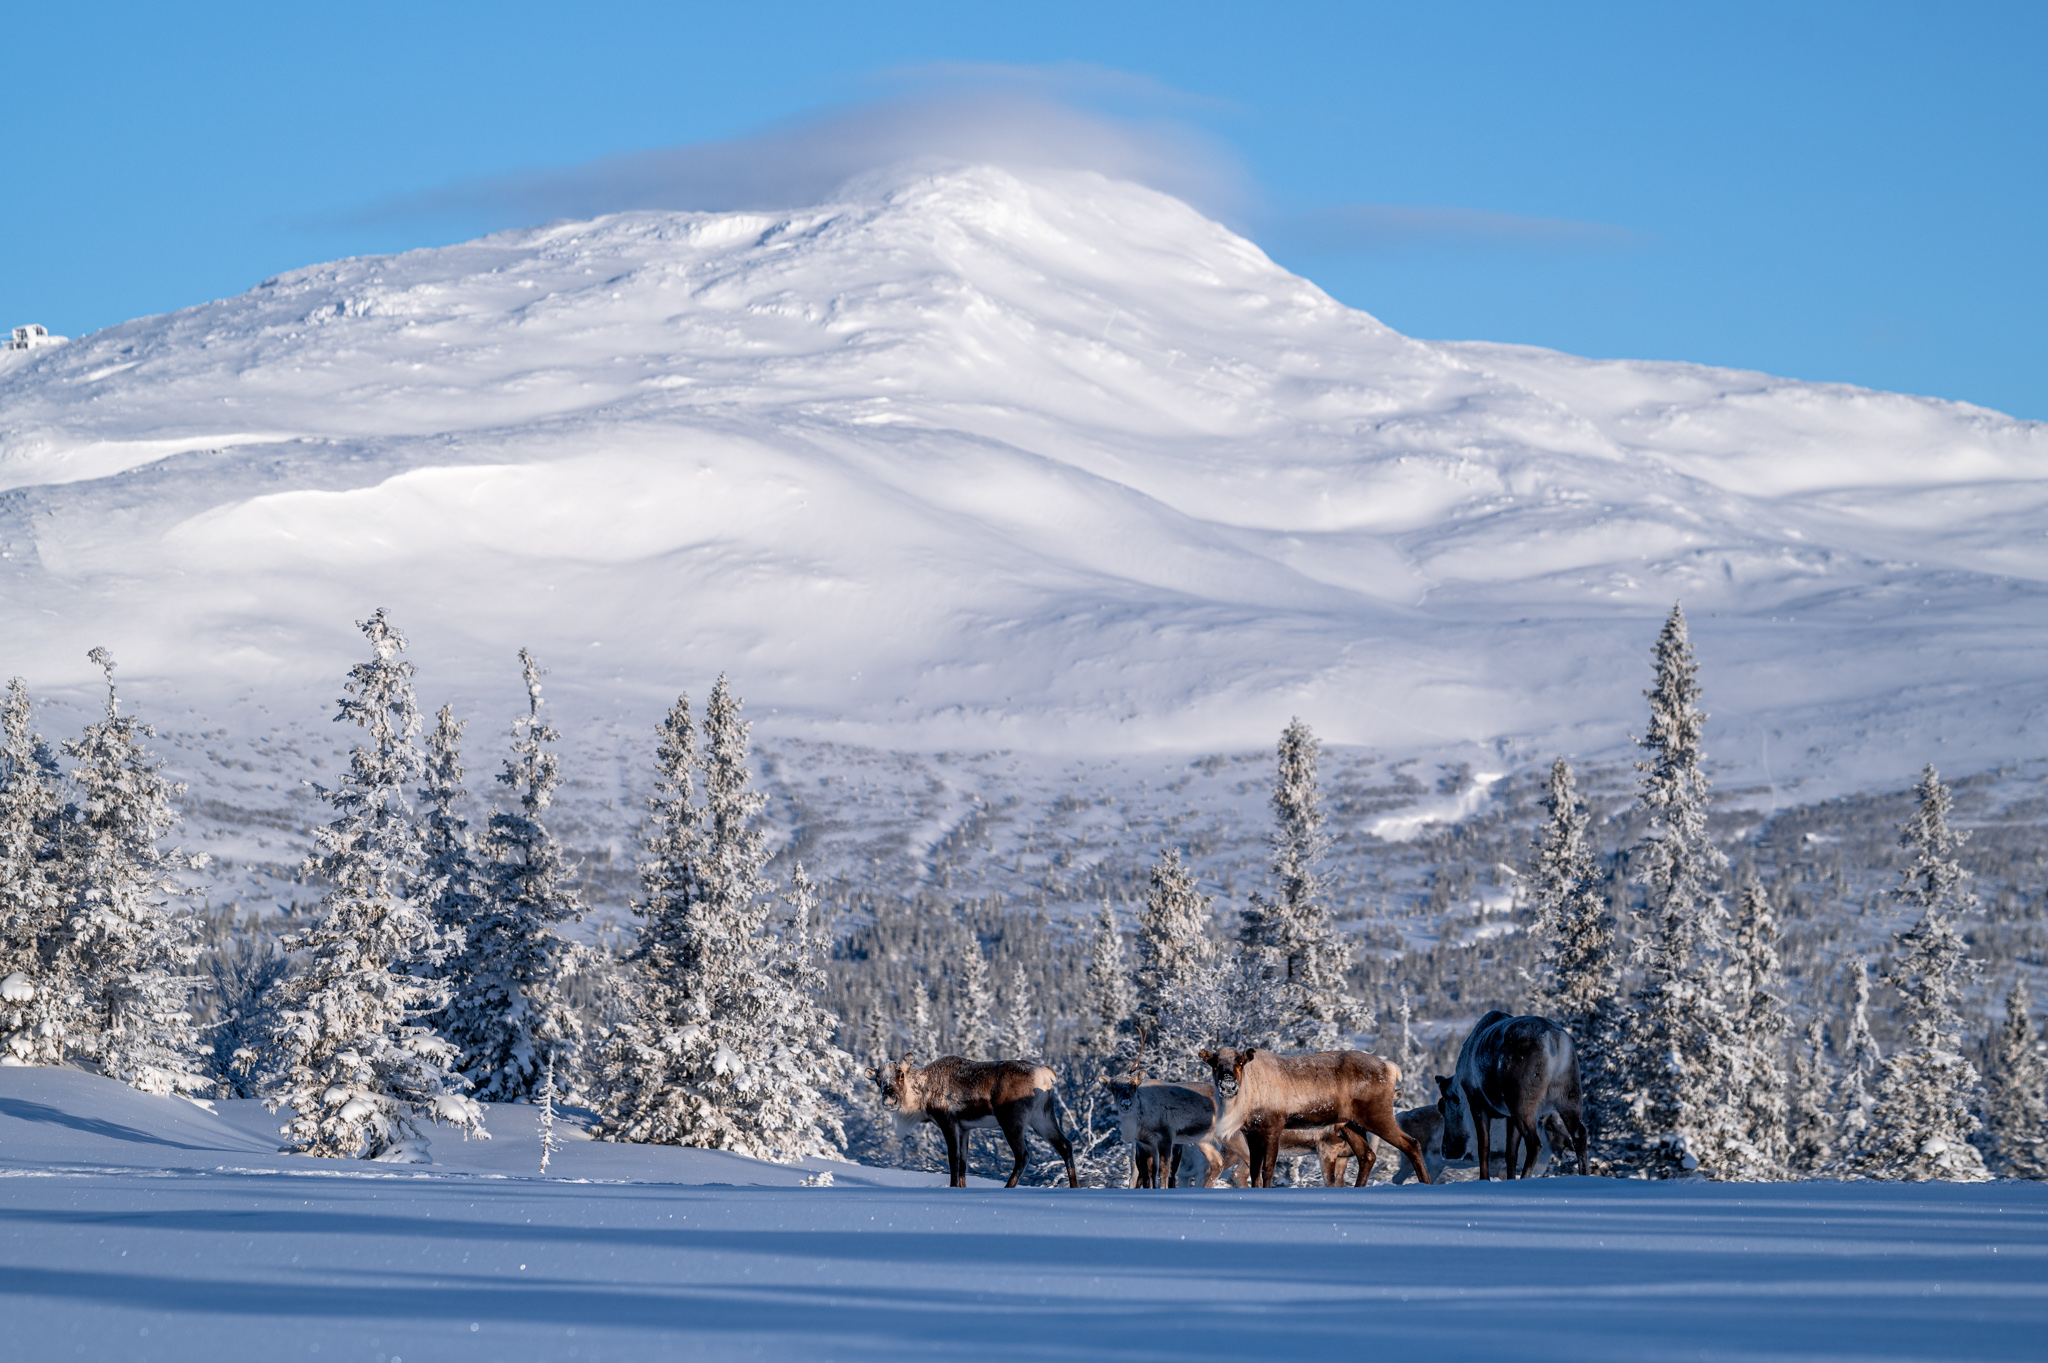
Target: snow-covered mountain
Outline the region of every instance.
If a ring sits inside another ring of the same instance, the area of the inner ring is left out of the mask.
[[[2048,428],[1961,404],[1679,364],[1586,360],[1521,346],[1413,341],[1346,307],[1174,198],[1091,174],[980,169],[875,181],[799,214],[633,213],[294,271],[233,298],[0,359],[0,536],[5,662],[44,694],[90,694],[89,646],[111,645],[147,709],[205,738],[220,782],[289,715],[313,730],[360,643],[351,623],[381,604],[412,634],[423,691],[498,725],[511,714],[522,644],[548,664],[562,723],[626,763],[673,694],[730,671],[766,735],[914,751],[1167,754],[1265,747],[1293,713],[1331,740],[1388,753],[1459,753],[1500,770],[1559,751],[1614,756],[1638,719],[1656,625],[1678,597],[1693,618],[1720,759],[1745,773],[1818,791],[1902,783],[1926,759],[1964,771],[2048,750]]]

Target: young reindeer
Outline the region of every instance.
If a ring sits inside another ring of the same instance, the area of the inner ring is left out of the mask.
[[[1225,1140],[1242,1130],[1249,1146],[1253,1187],[1270,1187],[1285,1132],[1328,1127],[1358,1138],[1352,1145],[1361,1165],[1355,1186],[1365,1185],[1375,1163],[1366,1135],[1377,1135],[1405,1156],[1424,1182],[1430,1181],[1422,1150],[1396,1121],[1393,1104],[1401,1073],[1392,1063],[1369,1053],[1350,1051],[1281,1056],[1269,1051],[1225,1049],[1199,1053],[1214,1075],[1218,1109],[1214,1139]]]
[[[950,1187],[966,1187],[967,1132],[977,1128],[1000,1128],[1016,1160],[1005,1186],[1016,1187],[1028,1160],[1025,1133],[1027,1128],[1040,1134],[1062,1158],[1071,1188],[1079,1184],[1071,1145],[1059,1127],[1055,1110],[1054,1073],[1048,1066],[1017,1060],[978,1062],[947,1055],[922,1068],[907,1054],[902,1060],[869,1069],[866,1075],[877,1083],[899,1131],[910,1132],[927,1120],[938,1126],[947,1145]]]
[[[1202,1153],[1206,1166],[1200,1185],[1208,1188],[1238,1169],[1250,1167],[1249,1149],[1242,1131],[1220,1141],[1211,1137],[1215,1124],[1214,1085],[1210,1082],[1146,1080],[1136,1073],[1130,1079],[1104,1076],[1124,1139],[1133,1146],[1133,1186],[1145,1188],[1178,1187],[1183,1152],[1190,1147]],[[1366,1139],[1339,1126],[1282,1131],[1282,1154],[1316,1154],[1322,1168],[1326,1187],[1340,1184],[1346,1163],[1355,1156],[1361,1160],[1362,1175],[1369,1176],[1374,1158]]]

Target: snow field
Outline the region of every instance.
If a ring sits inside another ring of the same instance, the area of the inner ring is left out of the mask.
[[[556,1162],[569,1178],[538,1179],[532,1109],[491,1108],[492,1143],[442,1142],[431,1166],[374,1166],[273,1155],[254,1104],[220,1104],[220,1116],[71,1071],[0,1069],[0,1283],[9,1353],[23,1358],[437,1360],[960,1357],[1238,1360],[1248,1356],[1643,1359],[2034,1359],[2048,1325],[2048,1185],[1654,1184],[1563,1177],[1510,1184],[1327,1190],[1169,1192],[853,1186],[851,1178],[934,1181],[940,1176],[838,1167],[837,1187],[791,1187],[804,1172],[708,1152],[570,1142]]]

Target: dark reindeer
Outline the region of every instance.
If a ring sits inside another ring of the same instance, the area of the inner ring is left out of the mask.
[[[1574,1044],[1569,1033],[1553,1021],[1534,1015],[1516,1017],[1495,1009],[1480,1020],[1462,1045],[1454,1076],[1436,1076],[1441,1095],[1437,1107],[1443,1118],[1442,1152],[1451,1160],[1464,1159],[1473,1145],[1480,1179],[1490,1179],[1492,1119],[1505,1119],[1505,1178],[1529,1177],[1541,1147],[1542,1128],[1548,1127],[1558,1138],[1558,1149],[1574,1148],[1581,1176],[1587,1173],[1588,1137],[1582,1114],[1582,1095]],[[1527,1161],[1517,1175],[1518,1143],[1526,1143]]]
[[[1027,1128],[1040,1134],[1062,1158],[1071,1188],[1079,1185],[1072,1150],[1056,1119],[1053,1070],[1046,1066],[1018,1060],[979,1062],[948,1055],[920,1068],[910,1055],[866,1072],[881,1088],[884,1106],[891,1112],[899,1131],[913,1130],[927,1120],[937,1125],[946,1141],[950,1187],[966,1187],[967,1132],[977,1128],[1000,1128],[1016,1160],[1005,1186],[1016,1187],[1028,1161],[1025,1133]]]
[[[1378,1136],[1407,1158],[1424,1182],[1430,1181],[1422,1151],[1396,1121],[1393,1104],[1400,1071],[1392,1063],[1369,1053],[1350,1051],[1281,1056],[1269,1051],[1228,1049],[1200,1052],[1213,1071],[1218,1108],[1214,1139],[1225,1140],[1242,1130],[1249,1146],[1252,1187],[1270,1187],[1285,1131],[1339,1127],[1360,1162],[1355,1186],[1365,1186],[1375,1161],[1368,1135]]]

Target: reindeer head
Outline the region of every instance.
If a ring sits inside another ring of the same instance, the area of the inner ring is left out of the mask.
[[[885,1061],[878,1067],[869,1069],[866,1074],[880,1087],[884,1108],[894,1113],[904,1114],[920,1112],[923,1106],[925,1073],[915,1065],[913,1055],[907,1054],[901,1060],[893,1062]]]
[[[1438,1075],[1434,1078],[1441,1094],[1435,1107],[1442,1118],[1442,1144],[1444,1156],[1452,1161],[1468,1158],[1467,1149],[1470,1138],[1469,1113],[1461,1092],[1457,1089],[1451,1077]]]
[[[1101,1082],[1108,1090],[1113,1106],[1120,1114],[1131,1110],[1135,1102],[1142,1081],[1136,1074],[1127,1078],[1119,1078],[1112,1076],[1103,1076]]]
[[[1215,1095],[1219,1104],[1236,1097],[1241,1086],[1243,1071],[1257,1053],[1255,1049],[1242,1051],[1226,1047],[1215,1051],[1204,1050],[1199,1053],[1202,1060],[1210,1066],[1215,1085]]]

